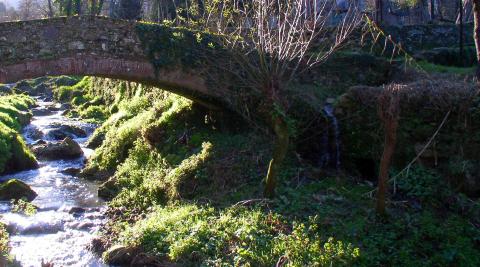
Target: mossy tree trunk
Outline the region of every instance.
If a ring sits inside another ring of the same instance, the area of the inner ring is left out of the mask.
[[[284,119],[278,115],[273,118],[273,126],[276,137],[273,154],[269,166],[266,178],[265,185],[264,196],[268,198],[272,198],[275,194],[275,190],[277,182],[277,177],[287,153],[289,144],[289,131],[288,126]]]
[[[275,134],[275,140],[272,158],[269,164],[269,166],[265,180],[264,196],[268,198],[274,197],[277,183],[277,178],[281,169],[283,161],[284,161],[288,150],[290,135],[288,124],[286,120],[286,115],[284,114],[284,110],[282,102],[279,97],[280,93],[280,82],[276,79],[272,79],[272,82],[265,87],[265,94],[270,98],[267,102],[270,110],[271,121],[270,124]],[[283,110],[278,110],[279,107]]]

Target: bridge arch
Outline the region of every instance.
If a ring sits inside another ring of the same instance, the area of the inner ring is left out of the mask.
[[[70,75],[92,76],[119,79],[155,86],[180,95],[208,106],[217,108],[226,105],[226,94],[220,90],[208,87],[205,79],[192,69],[188,70],[180,67],[156,69],[146,54],[145,48],[137,31],[138,22],[119,20],[103,17],[81,16],[48,19],[0,23],[0,83],[10,83],[25,79],[47,76]]]

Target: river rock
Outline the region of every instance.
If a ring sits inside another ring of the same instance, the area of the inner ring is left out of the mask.
[[[119,193],[120,189],[116,181],[116,177],[111,177],[110,179],[99,186],[98,191],[98,196],[104,199],[105,200],[110,200],[112,199]]]
[[[83,152],[81,148],[78,143],[73,140],[69,137],[66,137],[63,141],[59,142],[53,142],[45,144],[36,145],[32,146],[31,150],[38,158],[49,159],[67,159],[76,158],[82,156]]]
[[[34,144],[33,142],[33,146],[38,145],[44,145],[48,143],[44,140],[40,139],[41,140],[37,140]]]
[[[0,84],[0,95],[5,94],[9,94],[11,93],[11,89],[10,87],[6,85]]]
[[[35,199],[37,195],[28,185],[21,181],[16,179],[12,179],[5,182],[0,185],[0,200],[9,200],[13,199],[17,200],[23,198],[28,199],[26,200],[31,201]]]
[[[113,174],[110,172],[105,170],[101,170],[100,171],[98,167],[94,167],[88,166],[82,170],[79,175],[79,177],[89,180],[94,181],[105,181],[109,179]]]
[[[43,138],[44,135],[42,131],[37,128],[33,127],[28,127],[28,130],[26,127],[25,132],[25,136],[33,140],[38,140],[42,138]]]
[[[19,93],[24,93],[32,96],[33,88],[27,81],[23,80],[23,81],[18,82],[14,85],[13,90],[14,92]]]
[[[21,111],[17,114],[16,118],[18,122],[19,122],[21,126],[25,126],[29,124],[32,118],[32,113],[28,112]]]
[[[48,132],[47,136],[54,140],[61,140],[67,138],[65,137],[76,138],[82,138],[87,137],[87,135],[86,131],[79,127],[75,125],[71,125],[65,124],[67,125],[58,125],[58,128],[52,130]]]
[[[80,173],[81,169],[72,167],[64,169],[60,172],[63,174],[72,176],[76,176]]]
[[[114,265],[129,265],[133,260],[138,251],[137,249],[131,247],[120,245],[114,245],[103,254],[103,258],[106,263]]]
[[[47,116],[53,114],[53,111],[50,110],[45,107],[40,107],[32,109],[32,112],[34,116]]]

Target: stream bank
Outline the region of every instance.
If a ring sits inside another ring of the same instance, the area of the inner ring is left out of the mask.
[[[39,169],[30,170],[13,173],[0,177],[0,182],[15,178],[28,184],[38,195],[31,203],[37,207],[37,212],[31,216],[13,213],[9,202],[0,202],[0,210],[2,220],[10,234],[11,253],[22,266],[39,266],[41,261],[51,262],[58,266],[106,266],[87,249],[96,232],[104,221],[104,202],[97,197],[98,184],[75,177],[77,171],[83,167],[86,158],[92,153],[91,149],[86,148],[84,144],[95,129],[95,125],[68,118],[62,115],[66,110],[59,104],[42,100],[38,97],[37,102],[38,107],[32,109],[33,117],[30,124],[23,128],[22,136],[30,147],[40,139],[50,143],[55,143],[66,137],[70,138],[80,145],[83,156],[67,158],[60,154],[54,159],[38,158]],[[76,132],[66,131],[65,126],[81,130]]]

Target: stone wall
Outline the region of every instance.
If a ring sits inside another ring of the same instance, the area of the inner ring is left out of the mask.
[[[228,106],[228,96],[224,91],[213,88],[208,88],[204,78],[194,69],[172,64],[168,67],[158,68],[153,65],[148,53],[149,49],[148,45],[139,38],[139,22],[117,20],[105,17],[79,16],[75,17],[63,17],[50,19],[0,23],[0,83],[11,83],[19,80],[44,76],[71,75],[93,76],[126,80],[141,83],[158,87],[186,97],[211,107]],[[160,25],[148,25],[150,27],[167,28]],[[162,47],[163,43],[156,46]]]

